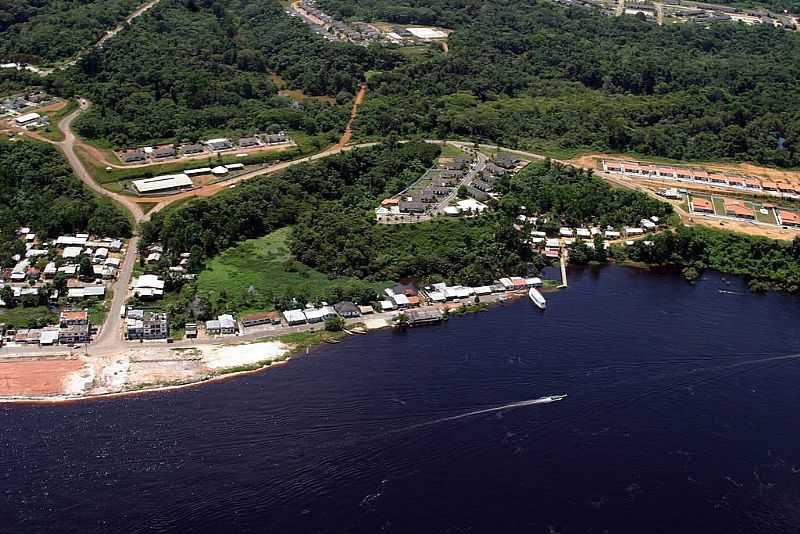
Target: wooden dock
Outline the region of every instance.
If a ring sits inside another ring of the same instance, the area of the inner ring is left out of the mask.
[[[568,283],[566,269],[566,260],[567,252],[563,249],[560,255],[559,254],[560,262],[561,273],[562,283],[558,287],[559,289],[568,287]]]

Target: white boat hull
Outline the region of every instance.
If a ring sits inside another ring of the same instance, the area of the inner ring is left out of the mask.
[[[530,288],[528,294],[529,298],[533,304],[543,310],[546,309],[546,300],[538,290],[534,288]]]

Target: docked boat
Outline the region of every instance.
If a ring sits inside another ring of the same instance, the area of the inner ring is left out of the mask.
[[[528,294],[531,301],[538,307],[543,310],[546,308],[546,300],[540,292],[535,288],[530,288]]]

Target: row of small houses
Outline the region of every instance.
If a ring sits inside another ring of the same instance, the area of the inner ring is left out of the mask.
[[[398,198],[385,199],[381,204],[381,208],[392,209],[395,205],[401,214],[425,213],[431,205],[439,202],[441,198],[447,197],[464,178],[470,166],[474,160],[466,155],[454,157],[439,157],[437,168],[439,175],[431,179],[431,184],[423,190],[414,196],[405,195]]]
[[[636,227],[631,226],[622,228],[621,231],[609,226],[604,230],[599,227],[581,228],[560,227],[559,232],[559,238],[549,237],[545,231],[531,230],[529,240],[532,246],[538,248],[543,248],[545,256],[558,259],[563,245],[570,245],[577,239],[587,241],[587,245],[592,247],[594,238],[599,235],[606,241],[614,241],[624,238],[641,237],[647,233],[656,231],[660,220],[658,216],[653,216],[648,219],[641,219],[640,226]],[[527,216],[521,215],[518,220],[522,222],[527,221]],[[604,247],[608,248],[610,244],[606,243]],[[523,229],[519,225],[517,229]]]
[[[122,163],[142,163],[149,159],[155,161],[162,161],[184,156],[196,156],[206,153],[219,152],[237,149],[252,149],[267,146],[286,143],[290,140],[284,131],[273,134],[260,134],[240,138],[234,143],[230,138],[217,138],[195,143],[176,145],[171,144],[152,147],[141,147],[118,150],[117,154]]]
[[[800,199],[800,184],[795,184],[783,181],[776,181],[718,173],[710,173],[704,170],[695,168],[663,166],[631,162],[603,160],[602,165],[605,172],[641,178],[648,178],[678,181],[710,185],[742,191],[746,191],[790,198]]]
[[[724,215],[741,219],[750,220],[755,220],[756,216],[754,208],[747,205],[744,201],[737,199],[723,198],[724,214],[717,214],[712,200],[704,197],[700,197],[692,196],[689,202],[692,212],[704,214],[717,215]],[[764,206],[764,209],[772,209],[779,225],[789,227],[800,228],[800,216],[798,213],[786,210],[773,206]]]
[[[88,343],[91,338],[92,331],[88,316],[88,312],[84,310],[61,311],[58,325],[46,327],[39,329],[29,329],[7,330],[4,325],[0,323],[0,346],[4,340],[19,344],[49,346],[60,344],[68,345],[80,343]]]
[[[237,321],[233,315],[225,314],[205,322],[207,335],[223,335],[236,333],[240,328],[249,328],[261,325],[280,325],[284,323],[290,326],[321,323],[332,318],[352,319],[371,314],[413,309],[425,305],[443,304],[450,301],[521,290],[542,286],[542,280],[537,278],[507,277],[499,279],[491,284],[477,287],[451,286],[441,283],[428,286],[420,291],[415,286],[399,284],[384,291],[383,299],[378,301],[375,306],[369,305],[358,305],[349,301],[343,301],[333,305],[323,304],[317,307],[310,305],[304,309],[298,308],[285,311],[281,314],[275,311],[257,313],[243,316]],[[187,338],[190,330],[196,333],[196,325],[187,325]]]
[[[316,6],[314,1],[302,0],[298,6],[307,16],[311,17],[313,21],[318,21],[327,29],[342,39],[356,42],[377,40],[382,37],[380,32],[375,28],[367,23],[359,22],[348,23],[338,20],[327,14]]]

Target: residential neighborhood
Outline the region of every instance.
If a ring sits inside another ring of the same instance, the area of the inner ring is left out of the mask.
[[[796,31],[800,28],[800,17],[787,12],[775,12],[762,7],[753,7],[686,0],[667,0],[663,1],[643,0],[552,0],[562,5],[595,10],[607,16],[638,16],[662,25],[691,23],[705,25],[724,23],[739,23],[750,26],[757,25],[764,25]]]
[[[499,194],[494,190],[499,179],[523,169],[528,162],[506,153],[495,153],[490,157],[480,151],[458,151],[459,155],[441,156],[434,167],[426,171],[415,183],[399,194],[383,200],[375,211],[377,222],[384,224],[398,224],[418,222],[442,215],[454,217],[478,215],[488,209],[488,202],[499,199]]]
[[[26,226],[17,231],[18,239],[24,243],[25,252],[10,258],[15,266],[0,270],[0,307],[11,309],[15,308],[46,307],[59,313],[60,323],[39,329],[27,329],[20,331],[5,328],[0,343],[33,344],[43,345],[85,343],[91,339],[92,331],[87,309],[97,309],[98,317],[102,318],[102,309],[110,286],[117,278],[120,266],[125,254],[125,240],[110,237],[94,236],[88,234],[62,235],[53,240],[41,239]]]

